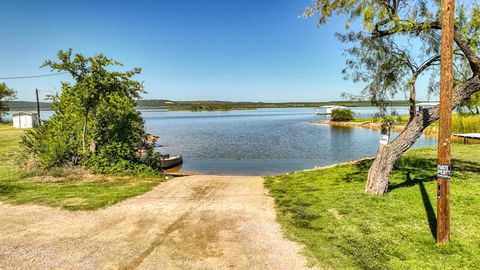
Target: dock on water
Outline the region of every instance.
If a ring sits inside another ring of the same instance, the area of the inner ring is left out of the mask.
[[[454,134],[454,136],[461,138],[463,138],[464,142],[464,144],[468,144],[469,140],[480,140],[480,133],[466,133],[464,134]]]

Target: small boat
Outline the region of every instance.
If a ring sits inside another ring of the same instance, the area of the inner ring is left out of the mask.
[[[159,163],[160,161],[160,167],[163,169],[174,167],[181,164],[183,161],[183,159],[181,155],[177,156],[172,156],[168,154],[164,155],[161,155],[160,158]]]

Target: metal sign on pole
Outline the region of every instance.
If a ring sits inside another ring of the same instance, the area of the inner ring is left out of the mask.
[[[453,82],[453,76],[452,72],[453,62],[453,45],[454,23],[454,0],[443,0],[442,7],[441,54],[440,87],[439,124],[438,147],[437,178],[437,243],[445,243],[449,241],[450,225],[450,207],[449,203],[450,189],[451,163],[451,105]]]
[[[379,143],[379,147],[378,152],[380,153],[387,144],[389,143],[390,139],[390,137],[391,129],[390,124],[387,124],[385,123],[381,125],[381,134]]]

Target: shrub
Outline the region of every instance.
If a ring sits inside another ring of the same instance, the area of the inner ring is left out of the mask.
[[[88,159],[87,164],[86,164],[89,170],[94,173],[108,174],[119,175],[154,175],[159,173],[151,167],[145,164],[133,160],[119,159],[114,161],[103,155],[97,155]]]
[[[158,167],[156,167],[156,154],[153,150],[153,147],[147,148],[147,154],[142,158],[138,158],[132,150],[132,149],[123,143],[116,142],[102,147],[98,153],[89,157],[85,164],[89,170],[96,173],[130,175],[145,174],[153,174]]]
[[[137,101],[144,89],[142,84],[132,79],[134,75],[140,73],[140,68],[125,72],[111,71],[112,67],[121,64],[100,54],[92,57],[86,57],[80,54],[73,56],[71,50],[58,52],[60,62],[46,61],[43,66],[49,67],[53,70],[71,73],[74,83],[62,83],[62,91],[50,97],[54,114],[40,125],[26,132],[22,140],[26,151],[25,157],[35,161],[31,162],[26,159],[25,163],[38,165],[38,170],[49,171],[57,167],[82,165],[94,172],[103,173],[134,173],[154,170],[153,151],[148,152],[150,156],[145,163],[136,153],[136,149],[140,146],[145,135],[144,121],[140,113],[135,110]]]
[[[346,121],[350,121],[354,119],[354,114],[351,110],[347,109],[333,109],[331,113],[331,121],[337,122]]]

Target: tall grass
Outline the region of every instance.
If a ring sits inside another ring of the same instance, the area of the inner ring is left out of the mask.
[[[468,114],[468,115],[456,113],[452,115],[452,133],[480,133],[480,115],[474,115]],[[425,129],[425,134],[434,135],[438,133],[438,121],[433,123]],[[372,118],[357,118],[352,121],[354,122],[369,122],[379,123],[380,119],[370,117]],[[395,119],[396,125],[401,126],[408,124],[408,116],[402,116]]]
[[[452,117],[452,128],[453,132],[458,133],[479,133],[480,131],[480,115],[463,115],[457,114]]]
[[[452,117],[452,134],[465,133],[480,133],[480,115],[471,115],[454,114]],[[424,133],[428,135],[434,135],[438,134],[438,122],[439,121],[435,122],[427,128],[426,128]]]

